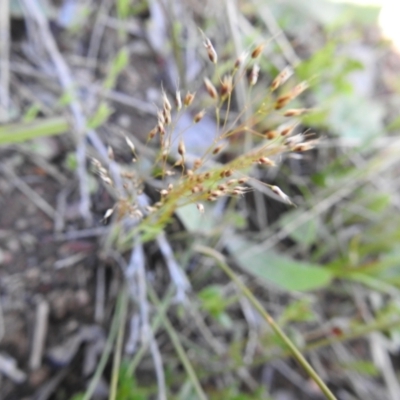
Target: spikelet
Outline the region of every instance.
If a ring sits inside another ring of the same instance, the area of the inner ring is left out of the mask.
[[[259,45],[253,50],[251,54],[251,58],[254,59],[258,58],[259,56],[262,52],[265,46],[264,44],[261,44]]]
[[[232,93],[233,85],[233,79],[231,75],[225,75],[221,83],[220,92],[222,98],[224,99]]]
[[[307,113],[311,110],[303,108],[301,109],[290,109],[285,111],[283,115],[286,117],[294,117],[306,114]]]
[[[193,122],[196,123],[200,122],[204,116],[206,112],[205,110],[202,110],[196,114],[193,119]]]
[[[247,57],[247,53],[243,52],[235,61],[234,66],[234,70],[236,70],[240,68],[243,64],[245,60]]]
[[[181,94],[179,90],[177,90],[175,94],[175,104],[178,111],[181,110],[182,106],[182,103]]]
[[[204,208],[203,204],[199,203],[197,203],[196,206],[199,212],[203,214],[204,212]]]
[[[250,73],[249,78],[249,82],[250,86],[254,86],[257,82],[259,76],[260,66],[259,68],[258,64],[254,64],[254,65]]]
[[[185,95],[183,103],[184,103],[185,107],[189,107],[192,103],[194,99],[195,95],[195,93],[186,92],[188,93]]]
[[[203,42],[205,49],[206,47],[208,57],[211,62],[215,64],[217,63],[218,59],[217,53],[216,52],[209,38],[205,37]]]
[[[271,91],[275,91],[279,86],[286,82],[289,77],[293,74],[293,71],[291,67],[285,67],[287,68],[283,69],[273,81],[271,84],[270,89],[271,87]]]
[[[218,99],[218,95],[217,91],[215,87],[210,80],[206,77],[204,79],[204,83],[207,91],[211,98],[215,100]]]

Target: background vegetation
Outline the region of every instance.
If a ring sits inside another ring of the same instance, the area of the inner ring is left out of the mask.
[[[377,26],[379,8],[317,0],[309,1],[175,2],[153,1],[2,1],[0,22],[1,54],[0,199],[0,399],[237,399],[397,399],[400,392],[398,377],[400,222],[398,188],[398,55],[383,38]]]

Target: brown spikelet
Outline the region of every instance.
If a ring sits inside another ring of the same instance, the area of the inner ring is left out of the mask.
[[[297,125],[293,125],[289,126],[285,128],[280,131],[280,135],[283,137],[290,135],[293,131],[296,126]]]
[[[269,166],[273,166],[276,164],[273,161],[266,157],[262,157],[257,160],[258,164],[263,165]]]
[[[212,154],[216,155],[220,153],[224,147],[224,145],[222,144],[218,145],[212,152]]]
[[[170,112],[172,109],[172,107],[166,94],[164,90],[162,91],[163,93],[163,108],[168,111]]]
[[[215,100],[216,99],[218,98],[218,94],[217,91],[215,87],[209,79],[205,77],[204,79],[204,83],[207,91],[211,98]]]
[[[184,102],[183,102],[186,107],[190,106],[192,103],[194,99],[195,95],[195,93],[193,93],[187,92],[187,93],[184,98]]]
[[[193,194],[195,194],[199,192],[200,192],[200,188],[197,184],[196,186],[194,186],[191,190]]]
[[[201,159],[196,159],[194,162],[193,166],[194,170],[195,170],[201,167],[202,163],[203,163]]]
[[[201,121],[205,114],[206,113],[205,110],[203,110],[199,112],[194,116],[193,120],[195,124],[196,123],[197,123]]]
[[[246,59],[247,55],[247,53],[242,53],[235,61],[234,66],[234,70],[236,70],[240,68],[243,64],[245,59]]]
[[[271,140],[277,137],[278,136],[278,132],[275,130],[267,130],[264,134],[267,139]]]
[[[224,99],[232,93],[233,85],[233,79],[231,75],[225,75],[221,83],[220,93],[222,98]]]
[[[224,173],[224,177],[229,177],[233,175],[233,171],[230,169],[223,171]]]
[[[273,81],[270,87],[272,92],[273,91],[274,91],[281,85],[291,76],[293,72],[291,68],[290,67],[286,67],[285,69],[281,71],[278,75]]]
[[[258,45],[254,50],[253,50],[251,54],[251,58],[255,59],[259,57],[259,56],[262,52],[264,48],[265,45],[263,44]]]
[[[203,43],[207,51],[207,56],[208,54],[209,59],[212,63],[216,64],[218,60],[218,57],[216,52],[210,40],[206,36]]]
[[[274,107],[276,109],[274,110],[279,110],[285,107],[293,98],[294,97],[290,94],[285,94],[287,95],[280,96],[277,100]]]
[[[166,126],[167,124],[167,126],[171,124],[172,119],[171,118],[171,114],[169,110],[165,108],[163,110],[163,115],[165,123]]]
[[[186,152],[185,145],[183,141],[184,140],[180,140],[179,144],[178,145],[178,152],[183,158]]]
[[[290,109],[286,111],[285,111],[283,115],[286,117],[293,117],[303,115],[310,111],[309,109],[304,109],[304,108],[302,109]]]
[[[163,125],[160,121],[157,126],[157,132],[162,136],[164,136],[166,132],[164,124]]]
[[[149,140],[153,139],[159,130],[159,127],[157,126],[155,127],[149,132],[148,137]]]

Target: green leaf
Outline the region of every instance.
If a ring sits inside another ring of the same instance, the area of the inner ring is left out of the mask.
[[[12,124],[8,124],[0,127],[0,144],[13,143],[21,142],[39,137],[55,135],[68,131],[69,127],[66,119],[62,117],[53,117],[55,118],[37,119],[35,121],[27,123],[24,122]]]
[[[256,248],[253,252],[254,245],[250,242],[236,235],[230,238],[229,243],[227,243],[229,249],[236,258],[241,268],[245,271],[266,282],[272,283],[284,289],[291,291],[305,291],[317,289],[327,286],[331,281],[333,277],[332,272],[317,265],[292,259],[292,258],[279,254],[271,250],[261,252]]]
[[[113,111],[107,104],[103,103],[101,103],[98,108],[95,114],[90,120],[87,124],[88,128],[93,129],[94,129],[103,124],[109,117],[113,112]]]
[[[177,209],[176,213],[183,224],[186,230],[193,233],[207,234],[211,232],[216,226],[216,222],[215,218],[212,218],[212,213],[210,207],[206,204],[204,204],[205,212],[201,213],[197,208],[195,204],[188,204]]]
[[[311,218],[306,221],[297,228],[291,232],[289,236],[294,240],[299,243],[309,246],[313,244],[317,240],[318,226],[318,220],[315,218]],[[279,221],[280,225],[283,229],[299,216],[299,213],[304,213],[304,210],[297,210],[286,213]]]
[[[355,371],[362,374],[369,376],[377,376],[379,375],[379,371],[377,367],[371,362],[370,361],[358,360],[359,361],[354,361],[349,363],[341,364],[341,367],[348,370]]]
[[[332,131],[343,138],[352,139],[358,139],[364,142],[372,138],[384,133],[384,126],[383,122],[384,114],[384,109],[382,105],[371,100],[367,100],[357,95],[351,96],[343,96],[337,98],[335,102],[331,104],[331,111],[328,120]]]

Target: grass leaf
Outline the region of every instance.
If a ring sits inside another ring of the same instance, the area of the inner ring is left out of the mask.
[[[306,291],[316,289],[327,286],[331,281],[333,277],[332,272],[317,265],[292,259],[292,258],[279,254],[270,250],[263,252],[255,251],[254,255],[249,249],[254,246],[248,241],[236,235],[233,239],[231,238],[228,247],[235,257],[242,269],[256,277],[290,291]]]
[[[5,125],[0,128],[0,145],[20,142],[33,139],[38,137],[55,135],[63,133],[69,130],[69,126],[65,117],[54,117],[53,118],[41,119],[37,119],[32,122],[23,122]]]

